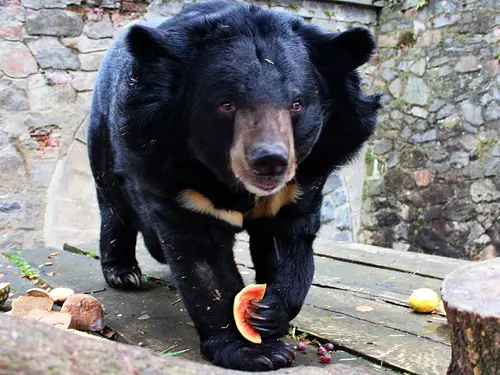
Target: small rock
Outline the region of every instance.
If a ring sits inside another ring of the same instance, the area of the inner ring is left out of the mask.
[[[0,212],[5,213],[9,213],[20,212],[21,210],[21,206],[18,202],[14,202],[12,203],[0,203]]]
[[[389,91],[394,98],[398,98],[401,96],[402,92],[402,81],[400,78],[396,78],[389,86]]]
[[[438,76],[440,77],[444,77],[449,75],[452,71],[452,70],[449,66],[445,65],[446,66],[439,67],[438,70]]]
[[[345,205],[337,209],[334,214],[334,224],[337,229],[342,231],[343,230],[348,230],[351,228],[349,208]]]
[[[430,170],[419,170],[421,171],[416,171],[413,173],[413,177],[418,186],[422,186],[423,187],[427,186],[431,183],[432,179],[432,177],[429,171]]]
[[[334,172],[332,173],[331,173],[323,187],[322,194],[325,195],[330,193],[342,186],[342,179],[338,172]]]
[[[397,73],[389,69],[384,69],[381,74],[382,78],[386,81],[390,81],[393,79],[397,76]]]
[[[428,87],[422,78],[410,76],[408,80],[403,96],[404,101],[410,104],[422,105],[426,105],[429,97],[430,91]]]
[[[489,202],[497,200],[500,198],[500,193],[491,180],[486,179],[484,180],[479,180],[472,183],[470,191],[471,196],[473,202]]]
[[[392,168],[398,164],[399,162],[399,154],[396,152],[392,152],[387,162],[387,167],[388,169]]]
[[[428,117],[428,113],[424,108],[420,107],[412,107],[410,111],[410,114],[416,117],[422,118],[425,119]]]
[[[476,71],[480,69],[480,66],[478,62],[476,57],[472,55],[469,55],[465,56],[461,56],[454,69],[458,72],[463,73]]]
[[[321,208],[320,219],[321,223],[327,223],[333,220],[334,218],[334,206],[332,202],[328,196],[323,198],[323,200]]]
[[[478,142],[477,138],[472,135],[468,134],[466,134],[459,138],[459,143],[463,146],[465,150],[470,151],[475,150],[478,143]]]
[[[484,163],[484,176],[489,177],[499,176],[500,174],[500,158],[491,156],[487,158]]]
[[[422,142],[426,142],[435,141],[437,138],[437,132],[435,128],[424,133],[422,137]]]
[[[150,319],[150,316],[146,314],[140,316],[136,319],[139,320],[145,320]]]
[[[73,78],[71,83],[73,87],[76,91],[86,91],[93,90],[96,77],[97,73],[95,72],[74,72],[73,74]]]
[[[330,198],[334,206],[335,207],[336,207],[340,206],[346,202],[347,198],[345,192],[342,190],[335,192],[330,195]]]
[[[92,52],[97,52],[104,51],[108,50],[111,45],[113,41],[112,39],[89,39],[86,35],[82,35],[77,38],[65,38],[61,39],[62,44],[70,48],[76,49],[80,52],[86,54]]]
[[[495,121],[500,119],[500,105],[496,102],[491,102],[486,108],[484,115],[485,120],[488,121]],[[497,127],[500,127],[500,125],[497,124]]]
[[[435,162],[439,162],[444,160],[448,157],[448,153],[443,149],[435,149],[428,156],[431,161]]]
[[[382,140],[378,140],[374,143],[373,152],[376,155],[382,155],[386,153],[393,148],[393,142],[387,139],[380,139]]]
[[[446,103],[442,100],[440,99],[436,99],[431,102],[432,103],[428,106],[428,110],[431,112],[435,112],[442,108]],[[442,116],[445,117],[447,116]]]
[[[38,71],[38,67],[36,62],[27,46],[19,42],[9,42],[0,40],[0,70],[8,76],[14,78],[24,78]]]
[[[16,86],[12,81],[4,80],[0,80],[0,109],[11,111],[18,111],[25,110],[29,109],[29,104],[27,94],[25,90],[21,88]]]
[[[463,201],[456,201],[446,207],[445,211],[445,215],[446,219],[454,221],[466,221],[472,219],[476,215],[476,211],[474,203],[470,203]]]
[[[28,16],[25,25],[27,33],[31,35],[69,36],[77,36],[81,34],[83,29],[83,22],[80,15],[76,13],[68,11],[55,9],[49,10],[41,10],[33,13]]]
[[[478,130],[471,125],[467,123],[464,126],[464,131],[468,133],[475,134],[479,133],[478,132]]]
[[[443,65],[449,62],[450,58],[445,56],[441,56],[431,60],[429,64],[429,67],[432,68],[438,67]]]
[[[79,54],[78,59],[79,57],[80,63],[80,69],[84,71],[96,71],[99,69],[102,59],[104,58],[105,52],[95,52],[93,53]]]
[[[434,19],[434,26],[435,28],[439,28],[452,25],[456,23],[460,18],[460,14],[454,14],[450,15],[446,14],[438,17]]]
[[[467,152],[460,151],[455,153],[454,152],[451,156],[450,161],[452,167],[456,169],[460,169],[468,165],[469,165],[469,156]]]
[[[88,37],[92,39],[112,38],[114,30],[113,29],[113,25],[109,16],[106,12],[99,21],[91,22],[87,22],[84,27],[84,34]]]
[[[481,125],[485,122],[482,116],[482,107],[480,106],[475,105],[468,101],[461,103],[461,107],[463,115],[465,120],[471,124],[476,125]]]
[[[39,64],[43,69],[70,70],[76,70],[80,68],[80,64],[76,55],[69,49],[61,46],[61,48],[46,50],[35,55],[35,58]]]
[[[413,65],[410,69],[411,72],[419,76],[423,76],[424,72],[425,74],[426,66],[426,60],[424,59],[420,59],[414,64]]]
[[[456,112],[456,108],[455,106],[450,104],[447,104],[439,110],[436,115],[436,119],[438,119],[439,120],[449,116]]]
[[[403,220],[408,221],[410,217],[410,211],[411,209],[409,205],[403,204],[399,213],[399,215]]]
[[[377,41],[379,42],[377,43],[379,47],[396,47],[397,43],[397,39],[392,35],[388,35],[380,34],[382,35],[378,35]]]
[[[71,74],[61,71],[46,71],[44,75],[45,79],[51,84],[63,84],[70,83],[72,79],[73,78]]]

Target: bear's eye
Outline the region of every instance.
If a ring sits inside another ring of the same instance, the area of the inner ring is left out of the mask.
[[[298,112],[302,110],[303,107],[300,101],[296,101],[290,106],[290,110],[294,112]]]
[[[233,112],[235,110],[235,106],[231,103],[230,102],[226,102],[219,105],[219,109],[224,112]]]

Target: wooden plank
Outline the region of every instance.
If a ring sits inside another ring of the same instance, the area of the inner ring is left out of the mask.
[[[380,247],[362,244],[342,242],[317,238],[314,243],[314,250],[316,255],[330,258],[345,261],[383,268],[391,269],[404,272],[442,279],[449,273],[462,266],[471,263],[469,261],[427,254],[399,251],[387,248]],[[237,236],[238,243],[248,243],[249,238],[245,232]]]
[[[408,307],[399,306],[381,301],[367,298],[368,297],[347,291],[318,287],[313,285],[307,295],[305,303],[313,307],[315,307],[348,317],[363,320],[369,323],[378,324],[406,333],[426,338],[443,344],[449,346],[451,342],[451,332],[445,317],[435,314],[419,314],[414,312]],[[239,266],[239,270],[246,284],[254,283],[254,271],[243,266]],[[355,309],[359,306],[368,306],[374,309],[370,312],[362,312]]]
[[[381,325],[414,335],[424,337],[447,345],[451,345],[451,330],[445,317],[435,314],[420,314],[416,313],[410,308],[395,305],[381,301],[367,299],[353,293],[345,291],[312,286],[306,299],[306,304],[316,307],[354,318]],[[363,312],[356,309],[360,306],[373,308],[372,311]]]
[[[404,371],[420,375],[444,375],[451,357],[451,348],[443,344],[409,334],[404,334],[399,331],[383,326],[374,324],[310,306],[305,305],[300,313],[292,323],[297,325],[300,329],[318,337],[329,340],[335,344],[354,351],[364,356],[380,363],[385,363]]]
[[[314,244],[314,250],[317,255],[329,257],[335,259],[385,268],[437,278],[442,280],[449,273],[462,266],[470,263],[470,261],[418,253],[401,251],[380,247],[354,243],[341,243],[318,238]]]
[[[442,283],[440,279],[429,278],[418,275],[348,262],[315,256],[315,267],[316,267],[313,284],[320,286],[355,292],[367,295],[374,299],[378,299],[383,300],[404,306],[408,306],[408,299],[414,289],[423,288],[430,288],[439,292]],[[252,268],[253,266],[248,248],[248,243],[244,242],[238,242],[235,248],[234,252],[237,262],[248,267]]]

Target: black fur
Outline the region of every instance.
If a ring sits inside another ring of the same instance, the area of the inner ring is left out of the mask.
[[[375,47],[372,35],[364,29],[356,28],[341,34],[327,33],[291,15],[223,1],[212,1],[192,5],[170,20],[132,26],[115,41],[101,64],[93,97],[88,138],[90,163],[95,180],[101,216],[101,256],[104,276],[111,286],[123,288],[136,288],[141,274],[135,256],[136,237],[140,231],[153,258],[170,265],[180,293],[200,336],[202,353],[213,363],[224,367],[252,371],[275,369],[289,365],[293,356],[278,339],[287,330],[288,322],[298,314],[311,284],[314,270],[312,245],[320,225],[321,190],[329,173],[351,160],[375,129],[380,97],[363,95],[355,69],[368,61]],[[229,97],[237,102],[237,106],[250,108],[271,102],[286,109],[297,96],[305,103],[305,111],[292,119],[298,164],[295,179],[303,193],[297,203],[284,206],[275,218],[245,219],[243,228],[236,227],[224,221],[185,209],[178,204],[177,196],[184,189],[194,189],[209,198],[217,208],[247,212],[256,200],[235,178],[228,165],[228,154],[233,138],[233,118],[216,112],[215,108]],[[251,254],[256,268],[256,282],[269,284],[265,299],[252,308],[250,321],[265,339],[262,345],[250,344],[236,330],[232,312],[233,298],[244,286],[233,259],[234,234],[242,229],[249,232]]]

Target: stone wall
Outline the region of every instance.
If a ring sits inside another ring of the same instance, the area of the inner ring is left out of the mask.
[[[497,0],[431,0],[412,4],[410,0],[396,9],[388,7],[381,12],[378,29],[379,57],[378,73],[375,84],[386,93],[378,134],[365,154],[367,179],[364,185],[361,242],[404,250],[442,255],[456,258],[483,259],[500,254],[500,10]]]
[[[78,0],[0,0],[0,169],[2,176],[0,183],[0,248],[23,248],[47,244],[59,247],[65,242],[78,243],[96,241],[98,233],[98,216],[93,185],[86,155],[85,135],[86,123],[94,80],[101,60],[112,41],[126,24],[140,19],[174,15],[192,1],[179,0],[144,2],[112,0],[93,0],[85,2]],[[331,177],[325,188],[326,197],[322,217],[324,224],[321,235],[341,240],[353,240],[358,223],[363,175],[358,174],[364,159],[360,159],[354,165]],[[260,5],[297,13],[309,22],[315,23],[331,31],[344,30],[356,24],[376,28],[377,8],[340,3],[313,1],[255,1]],[[375,66],[368,66],[364,73],[368,83],[372,82]]]

